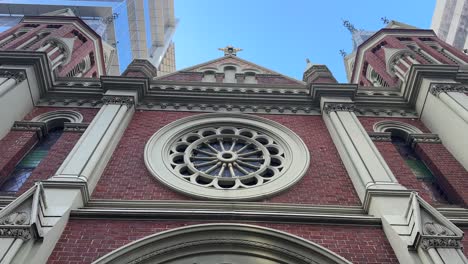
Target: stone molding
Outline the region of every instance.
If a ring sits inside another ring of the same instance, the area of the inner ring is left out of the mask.
[[[377,122],[373,125],[373,130],[376,132],[385,132],[389,130],[398,130],[403,131],[408,134],[420,134],[424,133],[421,130],[414,126],[403,122],[392,120],[385,120]]]
[[[344,264],[350,262],[333,252],[312,242],[304,240],[296,236],[269,228],[242,224],[201,224],[177,228],[148,236],[117,249],[96,260],[93,264],[118,263],[140,263],[145,262],[157,263],[179,259],[186,259],[195,250],[199,256],[212,253],[212,247],[219,247],[224,252],[237,255],[248,255],[260,257],[265,255],[269,259],[275,259],[282,263],[331,263]],[[151,247],[150,251],[146,250]]]
[[[0,211],[0,237],[11,238],[19,238],[25,241],[32,239],[42,239],[45,231],[44,228],[46,224],[40,221],[45,219],[44,212],[47,207],[44,191],[41,183],[36,183],[33,187],[24,193]]]
[[[12,226],[8,227],[2,226],[0,228],[0,237],[7,238],[18,238],[23,240],[24,241],[28,241],[32,238],[34,237],[32,230],[31,232],[31,227],[27,226]]]
[[[4,69],[0,69],[0,77],[9,79],[13,79],[17,82],[15,83],[20,83],[26,79],[26,75],[23,70],[14,70],[10,69],[6,70]]]
[[[129,108],[135,104],[135,101],[133,96],[125,96],[117,95],[119,96],[113,95],[104,95],[102,99],[103,104],[108,105],[112,104],[121,105],[125,105]]]
[[[421,240],[420,245],[422,249],[427,250],[431,248],[448,248],[461,249],[462,247],[461,243],[461,239],[454,237],[422,237]]]
[[[66,122],[65,124],[64,122],[64,132],[73,132],[84,133],[89,125],[89,123],[70,123]]]
[[[410,144],[413,148],[415,147],[417,143],[428,143],[441,144],[442,142],[438,135],[439,134],[423,133],[421,134],[409,134],[408,139],[408,144]]]
[[[95,219],[100,218],[110,219],[114,218],[125,219],[172,219],[209,221],[213,220],[222,221],[231,221],[235,220],[242,221],[261,221],[281,223],[319,223],[352,224],[376,226],[380,226],[381,222],[380,218],[367,215],[360,206],[330,206],[324,207],[303,205],[267,204],[259,202],[201,201],[154,201],[90,200],[85,207],[74,210],[70,213],[74,217]]]
[[[57,111],[52,111],[46,112],[35,117],[30,121],[38,122],[42,122],[47,123],[54,122],[55,120],[64,119],[68,120],[68,122],[77,123],[81,123],[83,119],[83,116],[79,112],[71,110],[55,110]]]
[[[424,224],[423,230],[423,234],[420,243],[419,241],[421,247],[426,250],[430,248],[451,248],[460,249],[462,248],[461,243],[461,238],[456,235],[453,231],[446,227],[437,223],[431,221]]]
[[[372,141],[383,142],[390,142],[391,140],[391,133],[389,132],[368,132],[368,134]]]
[[[324,104],[323,111],[327,114],[329,114],[331,112],[343,111],[348,112],[354,112],[355,110],[355,104],[353,103],[343,103],[345,102],[337,103],[328,103],[328,102]]]
[[[48,131],[47,123],[43,122],[35,121],[16,121],[11,129],[13,131],[31,131],[36,132],[39,138],[41,138],[46,135],[47,135]]]
[[[437,96],[441,93],[448,92],[457,92],[464,93],[468,92],[468,85],[459,83],[431,83],[429,90],[432,95]]]

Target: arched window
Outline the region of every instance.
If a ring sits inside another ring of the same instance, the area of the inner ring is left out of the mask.
[[[233,66],[226,66],[224,69],[224,74],[225,74],[223,82],[226,83],[236,83],[237,81],[235,77],[236,72],[236,68]]]
[[[432,193],[432,197],[434,200],[446,203],[447,199],[445,194],[439,187],[433,174],[424,162],[414,150],[414,149],[409,143],[410,134],[422,134],[423,132],[417,128],[406,123],[394,121],[384,121],[374,124],[374,131],[379,132],[391,132],[391,141],[417,180],[421,181],[428,190]]]
[[[290,234],[272,229],[250,225],[238,224],[202,224],[178,228],[146,237],[122,247],[96,260],[93,264],[148,263],[165,263],[169,264],[182,263],[255,263],[273,264],[277,263],[306,264],[312,263],[345,264],[350,263],[339,255],[321,246]]]
[[[215,73],[215,72],[211,70],[208,70],[203,73],[202,83],[203,82],[216,82]]]
[[[255,72],[246,72],[245,74],[245,78],[244,83],[253,84],[257,84],[257,81]]]
[[[82,122],[83,118],[81,114],[74,111],[62,110],[60,111],[54,111],[45,113],[36,117],[31,121],[42,122],[46,124],[48,132],[21,160],[15,167],[13,171],[6,180],[0,187],[0,192],[17,192],[30,176],[34,170],[47,155],[52,147],[62,135],[65,122],[69,122],[78,123]]]

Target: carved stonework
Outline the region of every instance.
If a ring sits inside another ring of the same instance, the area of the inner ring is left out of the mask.
[[[15,79],[16,83],[19,83],[25,80],[26,79],[26,75],[25,74],[23,71],[7,70],[0,70],[0,77],[5,78],[11,79]]]
[[[29,224],[29,221],[30,217],[28,212],[14,212],[16,213],[12,213],[0,219],[0,225],[25,225]]]
[[[326,103],[323,109],[324,112],[328,114],[331,112],[340,111],[354,112],[355,110],[355,105],[352,103]]]
[[[455,233],[446,227],[442,225],[432,222],[426,222],[424,225],[423,235],[440,236],[455,236]]]
[[[422,134],[409,134],[408,141],[409,144],[414,148],[417,143],[431,143],[438,144],[443,143],[437,134],[424,133]]]
[[[134,106],[134,98],[131,96],[113,96],[107,95],[102,98],[102,102],[107,105],[111,104],[126,105],[130,108],[133,104]]]
[[[39,138],[40,138],[47,134],[48,128],[47,129],[47,124],[45,122],[25,121],[16,121],[11,129],[13,131],[32,131],[37,133]]]
[[[0,227],[0,237],[14,238],[18,238],[23,240],[26,241],[30,240],[33,236],[31,230],[32,229],[28,226],[24,227]]]
[[[376,141],[387,142],[391,141],[391,133],[387,132],[369,132],[368,134],[372,141]]]
[[[455,237],[423,237],[420,244],[423,249],[427,250],[431,248],[453,248],[458,249],[462,248],[460,241],[460,239]]]
[[[65,123],[64,126],[64,131],[67,132],[73,132],[84,133],[89,125],[89,123]]]
[[[434,83],[430,85],[430,90],[429,90],[433,95],[437,96],[441,93],[448,92],[459,92],[463,93],[468,92],[468,85],[466,85],[458,83]]]

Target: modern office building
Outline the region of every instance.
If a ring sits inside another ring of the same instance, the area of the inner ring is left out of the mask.
[[[350,82],[338,83],[326,65],[308,63],[300,81],[241,58],[241,49],[230,46],[223,48],[220,57],[162,76],[148,60],[134,60],[120,76],[56,78],[47,52],[10,50],[0,51],[0,213],[0,259],[2,263],[96,264],[111,263],[225,264],[396,263],[413,264],[468,263],[466,256],[468,221],[468,56],[438,38],[432,30],[419,29],[393,21],[377,32],[359,34],[355,41],[355,51],[345,59]],[[2,34],[0,42],[8,38]]]
[[[468,49],[468,0],[437,0],[432,20],[431,28],[435,31],[438,37],[446,42],[459,49],[465,50]]]
[[[124,71],[133,59],[145,59],[151,62],[158,70],[160,74],[164,74],[175,71],[173,36],[177,25],[177,21],[174,16],[174,5],[173,0],[110,0],[106,1],[92,0],[50,0],[46,1],[40,0],[5,0],[0,2],[0,28],[7,29],[17,24],[23,16],[37,16],[63,9],[67,9],[78,16],[96,32],[108,44],[116,48],[117,52],[109,71],[115,75]]]

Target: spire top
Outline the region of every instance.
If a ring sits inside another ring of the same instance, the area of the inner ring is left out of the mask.
[[[229,45],[223,48],[218,48],[218,50],[223,51],[224,51],[224,56],[237,56],[237,52],[243,50],[240,48],[235,48],[231,45]]]
[[[382,17],[380,18],[382,22],[386,25],[389,24],[390,20],[386,17]]]
[[[350,33],[354,33],[354,32],[358,31],[354,26],[349,20],[343,20],[342,18],[343,24],[343,26],[347,28],[350,32]]]

